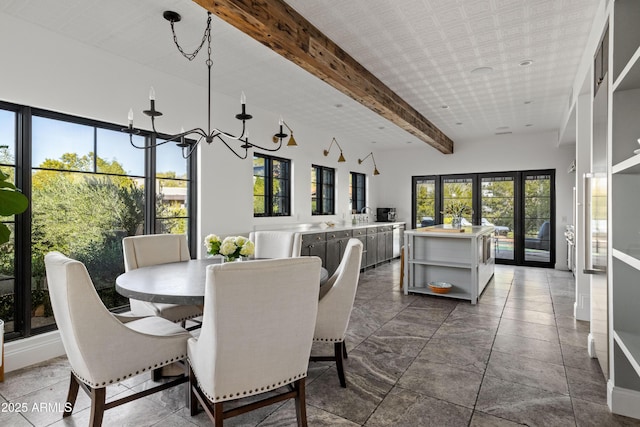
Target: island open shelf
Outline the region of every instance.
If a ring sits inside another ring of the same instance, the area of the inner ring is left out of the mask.
[[[474,305],[487,284],[493,276],[495,266],[494,249],[494,228],[485,226],[462,227],[462,229],[454,229],[449,226],[439,225],[405,231],[405,280],[403,284],[404,295],[411,293],[426,294],[468,300]],[[452,290],[446,294],[434,293],[429,289],[428,282],[446,282],[452,284]]]

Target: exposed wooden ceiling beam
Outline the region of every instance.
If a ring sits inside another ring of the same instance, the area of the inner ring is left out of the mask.
[[[292,8],[281,0],[192,0],[222,19],[327,83],[445,154],[453,153],[453,141],[411,106]]]

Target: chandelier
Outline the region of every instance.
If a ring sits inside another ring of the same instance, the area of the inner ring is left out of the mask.
[[[277,151],[281,148],[283,139],[288,136],[283,129],[284,121],[280,117],[279,124],[279,130],[272,139],[276,146],[267,147],[258,145],[249,141],[249,137],[245,122],[253,117],[246,112],[246,98],[243,91],[241,95],[241,112],[234,116],[243,123],[239,136],[211,127],[211,70],[213,63],[211,59],[211,13],[209,12],[205,31],[200,45],[191,53],[186,53],[178,42],[174,27],[175,23],[180,21],[181,17],[178,13],[171,11],[165,11],[162,16],[170,22],[174,42],[181,54],[191,62],[207,42],[207,58],[206,63],[208,71],[208,119],[206,132],[203,128],[196,128],[186,131],[182,129],[180,133],[164,138],[159,138],[155,125],[155,119],[163,114],[155,108],[155,92],[152,86],[149,94],[150,108],[142,113],[150,117],[152,130],[155,137],[155,143],[138,146],[133,141],[133,136],[141,132],[133,127],[133,110],[129,109],[128,120],[128,127],[121,130],[130,134],[130,142],[133,147],[140,149],[148,149],[172,142],[182,149],[182,154],[185,159],[189,157],[203,140],[210,144],[216,139],[220,141],[234,154],[239,158],[246,159],[250,148],[255,148],[266,151]],[[297,145],[292,137],[287,145]],[[234,143],[226,140],[236,141],[239,146],[234,148]],[[195,141],[188,138],[195,137]]]

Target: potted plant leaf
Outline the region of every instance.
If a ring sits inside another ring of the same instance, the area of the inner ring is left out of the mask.
[[[13,183],[6,181],[11,177],[0,170],[0,216],[10,216],[24,212],[28,206],[28,198],[18,189],[17,189]],[[10,240],[10,230],[4,223],[0,223],[0,246]]]

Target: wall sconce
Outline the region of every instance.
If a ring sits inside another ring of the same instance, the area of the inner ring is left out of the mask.
[[[330,145],[328,149],[323,151],[324,156],[328,156],[330,150],[334,142],[338,147],[340,150],[340,155],[338,159],[338,162],[344,162],[346,161],[343,155],[342,148],[334,137],[332,140]]]
[[[277,143],[280,138],[283,138],[287,136],[287,135],[282,132],[282,125],[283,125],[291,132],[291,136],[287,144],[287,146],[296,146],[298,145],[294,137],[292,128],[291,129],[281,117],[280,122],[280,132],[276,134],[272,137],[272,142]]]
[[[379,175],[380,173],[377,168],[375,161],[375,159],[372,152],[362,159],[358,159],[358,164],[362,164],[368,157],[371,157],[374,164],[374,168],[373,175]]]

